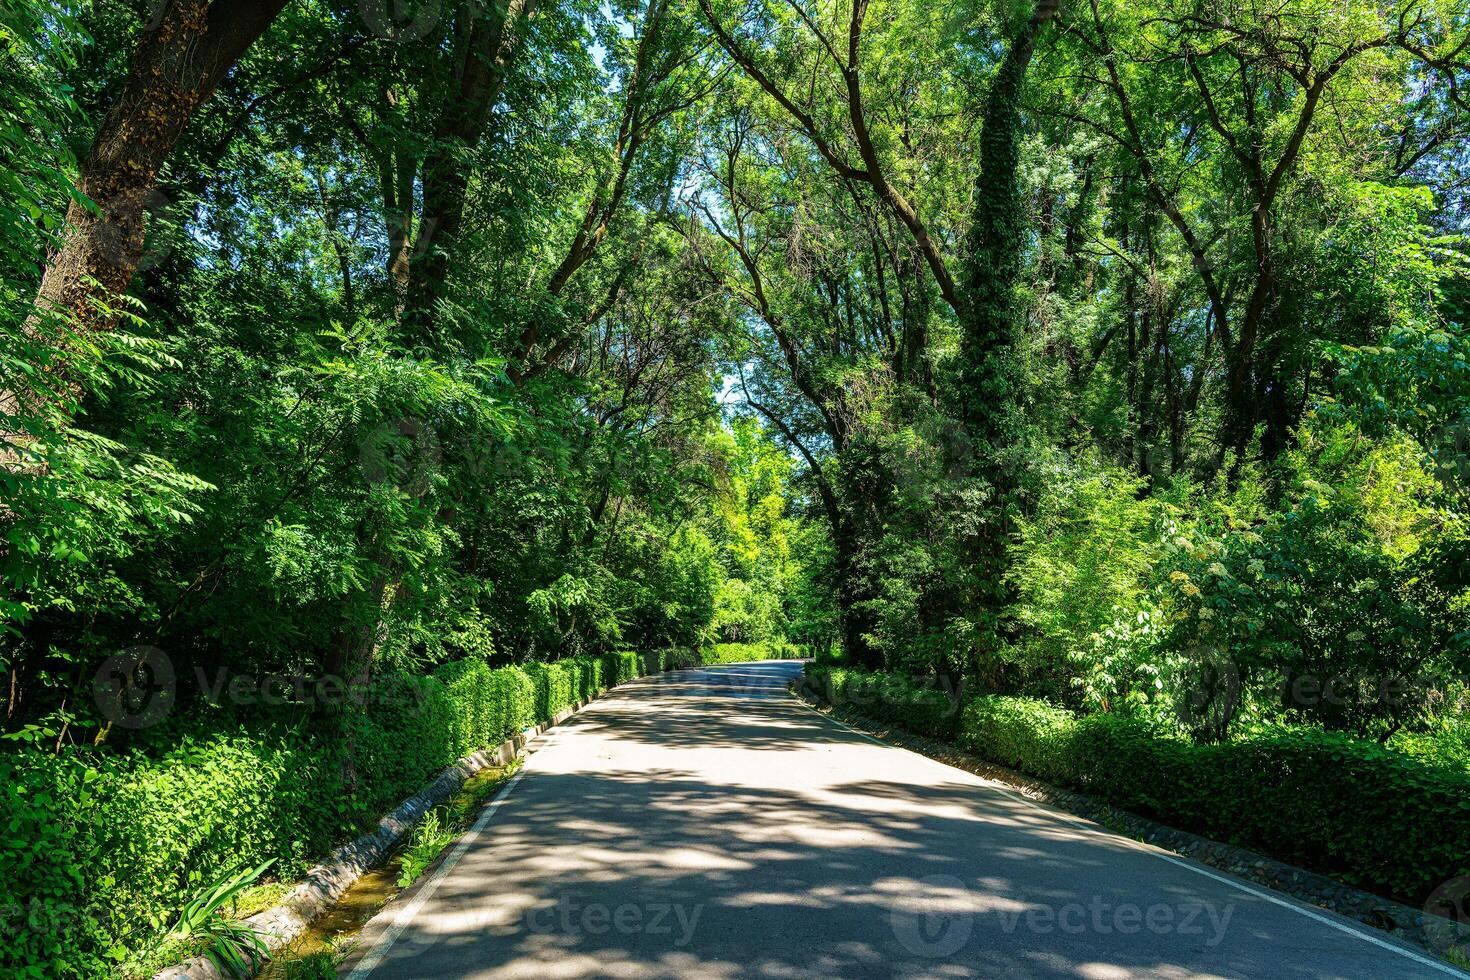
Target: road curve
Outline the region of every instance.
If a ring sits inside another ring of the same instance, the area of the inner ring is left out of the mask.
[[[784,690],[801,665],[787,660],[672,673],[621,686],[545,736],[522,770],[438,867],[371,921],[341,974],[355,980],[426,978],[919,978],[1286,978],[1394,980],[1467,976],[1389,937],[1019,797],[977,776],[872,740],[800,704]]]

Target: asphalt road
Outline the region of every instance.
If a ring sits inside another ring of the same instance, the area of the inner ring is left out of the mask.
[[[342,972],[354,980],[424,978],[710,977],[1163,978],[1350,978],[1364,980],[1466,976],[1387,936],[1018,797],[977,776],[874,741],[803,706],[784,691],[800,663],[769,662],[666,674],[619,688],[543,738],[521,772],[438,867],[371,921]]]

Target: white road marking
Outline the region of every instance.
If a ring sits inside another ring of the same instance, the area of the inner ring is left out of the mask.
[[[959,771],[979,780],[983,785],[1015,801],[1068,822],[1090,835],[1112,843],[1118,843],[1269,902],[1447,975],[1465,980],[1470,975],[1451,966],[1367,933],[1348,924],[1225,876],[1213,872],[1154,847],[1121,835],[1113,834],[1079,817],[1029,799],[992,780],[878,739],[793,697],[795,701],[822,718],[874,745],[905,752],[930,765],[943,769],[948,777]],[[489,824],[500,806],[528,770],[522,767],[502,788],[476,821],[420,888],[411,901],[397,909],[379,942],[365,954],[345,980],[365,980],[383,961],[415,917]]]
[[[1046,813],[1060,817],[1092,835],[1114,842],[1121,841],[1139,851],[1275,904],[1450,976],[1463,980],[1470,975],[1449,965],[1364,932],[1348,924],[1219,874],[1128,837],[1109,833],[1099,827],[1071,814],[1042,804],[1014,792],[993,780],[946,764],[917,752],[884,742],[828,714],[819,711],[803,699],[793,698],[822,717],[876,745],[907,752],[950,773],[963,772],[983,782],[986,786],[1014,800]]]
[[[500,805],[518,783],[527,770],[523,767],[503,787],[449,854],[430,875],[410,902],[396,909],[391,922],[377,944],[367,952],[345,980],[364,980],[381,964],[413,919],[432,896],[444,878],[453,869],[491,821]]]
[[[386,958],[392,948],[427,902],[437,890],[442,881],[453,869],[489,824],[501,804],[528,770],[532,752],[528,746],[525,764],[501,789],[448,855],[431,874],[411,900],[393,911],[391,920],[380,939],[361,959],[344,980],[365,980]]]

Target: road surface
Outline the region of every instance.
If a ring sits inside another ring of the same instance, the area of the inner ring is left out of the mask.
[[[908,978],[1349,978],[1363,980],[1467,976],[1389,937],[1019,797],[977,776],[872,740],[806,707],[785,692],[801,665],[788,660],[670,673],[620,687],[543,737],[521,772],[438,867],[371,921],[341,973],[352,980],[426,978]]]

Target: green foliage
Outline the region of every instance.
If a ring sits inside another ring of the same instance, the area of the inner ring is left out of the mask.
[[[80,47],[76,20],[62,3],[7,0],[0,7],[0,77],[4,99],[0,101],[0,228],[0,264],[7,308],[18,299],[8,287],[17,279],[33,280],[39,271],[37,263],[60,229],[56,214],[72,194],[70,174],[75,161],[64,137],[67,126],[74,122],[79,109],[61,79],[66,69],[76,64]]]
[[[1465,637],[1456,633],[1446,596],[1422,567],[1421,546],[1441,535],[1443,526],[1433,502],[1433,482],[1418,454],[1391,443],[1375,445],[1367,453],[1348,451],[1354,436],[1328,432],[1325,441],[1308,433],[1299,459],[1293,461],[1300,487],[1296,500],[1251,526],[1203,524],[1168,543],[1167,583],[1160,601],[1168,611],[1160,646],[1163,656],[1225,668],[1238,678],[1245,709],[1377,738],[1426,721],[1430,700],[1465,664]],[[1236,708],[1230,707],[1195,728],[1204,738],[1224,737]]]
[[[699,528],[685,527],[675,533],[666,552],[655,568],[650,585],[654,592],[648,604],[662,616],[662,622],[647,627],[648,634],[675,645],[699,646],[718,631],[720,595],[726,585],[742,581],[738,579],[722,579],[714,542]]]
[[[722,493],[718,497],[710,544],[717,550],[716,577],[707,617],[709,639],[719,643],[783,642],[790,633],[792,607],[802,593],[797,580],[807,563],[794,553],[794,541],[802,532],[802,522],[793,514],[792,459],[753,418],[738,417],[713,439],[723,458],[721,478]]]
[[[938,738],[953,738],[960,730],[961,692],[951,689],[934,677],[918,682],[902,675],[845,668],[808,665],[805,674],[805,687],[830,703],[850,708],[878,721],[888,722],[917,733]]]
[[[958,742],[969,750],[1001,764],[1053,782],[1064,783],[1069,781],[1073,756],[1068,745],[1076,719],[1071,712],[1037,699],[996,696],[972,699],[965,703]]]
[[[1115,469],[1079,469],[1048,473],[1047,489],[1038,495],[1033,512],[1019,521],[1009,574],[1016,591],[1016,618],[1029,629],[1021,643],[1028,668],[1054,682],[1073,671],[1072,686],[1084,689],[1084,699],[1105,709],[1112,707],[1111,678],[1121,667],[1108,661],[1114,650],[1093,657],[1098,641],[1106,638],[1111,649],[1125,638],[1117,634],[1145,600],[1150,574],[1163,549],[1162,532],[1176,510],[1163,499],[1147,495],[1147,480]],[[1065,698],[1073,692],[1064,688],[1050,693]]]
[[[1100,712],[1116,712],[1186,728],[1202,740],[1221,740],[1241,721],[1305,722],[1383,739],[1402,727],[1422,727],[1466,663],[1463,584],[1443,573],[1444,557],[1460,547],[1461,532],[1424,449],[1404,436],[1368,440],[1357,425],[1314,416],[1272,472],[1275,500],[1264,493],[1265,477],[1255,471],[1236,488],[1198,489],[1180,478],[1147,493],[1146,481],[1115,472],[1099,476],[1083,468],[1059,470],[1039,495],[1013,549],[1012,576],[1017,588],[1016,618],[1027,625],[1012,654],[1026,672],[1013,688]]]
[[[457,838],[458,833],[440,808],[435,808],[426,813],[411,833],[409,843],[400,856],[400,870],[396,884],[401,888],[407,888],[433,863],[444,849]]]
[[[161,754],[77,750],[0,756],[1,820],[10,830],[0,847],[8,882],[7,911],[17,927],[0,953],[0,972],[16,976],[108,976],[121,965],[137,967],[192,894],[203,888],[215,894],[219,868],[276,861],[275,872],[292,878],[341,840],[360,832],[438,771],[470,752],[496,744],[619,682],[689,663],[687,651],[653,651],[491,669],[481,661],[450,662],[431,675],[388,675],[375,680],[363,711],[347,711],[338,726],[257,726],[217,732],[212,718],[189,725]],[[344,751],[352,754],[354,782],[344,784]]]
[[[782,641],[765,643],[718,643],[699,653],[699,663],[704,666],[759,661],[763,660],[800,658],[804,655],[796,645]]]
[[[67,206],[81,195],[72,184],[76,165],[72,135],[82,118],[70,78],[83,68],[87,40],[74,9],[61,3],[0,2],[0,461],[0,635],[14,636],[37,615],[72,613],[85,607],[91,615],[153,615],[123,568],[136,556],[190,527],[211,484],[159,454],[129,444],[96,427],[63,428],[60,421],[78,408],[80,386],[66,383],[62,370],[99,398],[135,388],[144,398],[154,394],[153,375],[181,366],[160,341],[148,336],[135,299],[114,296],[100,302],[117,317],[116,328],[104,336],[80,337],[67,318],[34,302],[46,255],[60,243]],[[31,719],[56,733],[65,721],[54,702]],[[61,684],[67,670],[51,663],[40,668],[36,684]],[[10,662],[9,652],[0,649],[0,661]]]
[[[239,978],[248,977],[269,953],[263,937],[250,926],[226,917],[221,910],[228,904],[233,904],[242,892],[253,884],[275,860],[270,859],[252,868],[226,871],[217,881],[203,889],[186,904],[177,921],[166,937],[166,941],[177,941],[192,947],[202,947],[205,955],[224,976]]]
[[[283,980],[334,980],[339,974],[339,968],[349,955],[347,951],[328,949],[309,954],[301,957],[293,957],[278,961],[274,966],[279,972]]]
[[[1388,743],[1390,747],[1428,763],[1463,768],[1470,772],[1470,725],[1463,720],[1466,713],[1464,702],[1470,697],[1463,689],[1457,693],[1462,703],[1451,706],[1455,716],[1442,721],[1437,727],[1422,732],[1399,731]]]

